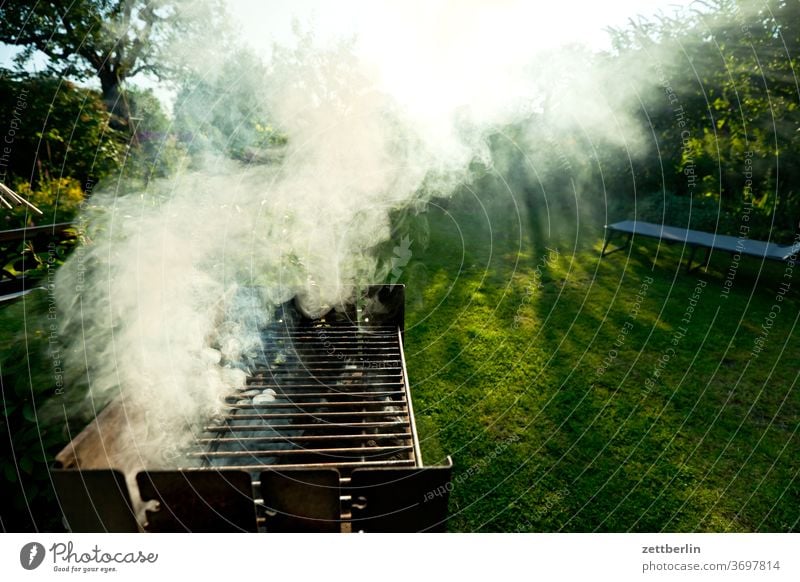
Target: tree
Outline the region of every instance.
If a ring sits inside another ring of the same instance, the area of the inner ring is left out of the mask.
[[[191,153],[210,152],[221,153],[238,160],[250,163],[268,162],[275,156],[279,146],[285,144],[286,137],[271,125],[265,97],[268,92],[268,70],[259,56],[246,49],[239,49],[226,56],[219,67],[209,71],[187,75],[179,87],[173,108],[174,116],[174,130],[187,145]]]
[[[709,0],[675,16],[631,22],[627,29],[611,31],[616,54],[650,73],[643,75],[639,90],[643,95],[641,122],[648,125],[658,141],[660,160],[652,158],[637,178],[640,187],[665,190],[689,212],[695,229],[727,229],[732,235],[739,232],[743,204],[753,204],[757,211],[749,218],[750,236],[792,240],[800,213],[800,192],[797,187],[800,171],[797,154],[800,149],[800,97],[796,80],[800,50],[800,2],[786,0]],[[646,91],[654,79],[658,84],[655,91]],[[676,213],[669,207],[667,215]]]
[[[45,216],[35,216],[21,208],[5,214],[0,229],[22,227],[30,220],[45,224],[56,218],[60,221],[72,220],[82,198],[81,189],[89,193],[98,181],[120,171],[123,165],[128,134],[109,128],[110,116],[98,91],[79,86],[72,82],[43,75],[23,75],[15,77],[0,76],[0,111],[7,112],[7,120],[0,128],[5,136],[0,152],[0,179],[42,210]]]
[[[20,180],[36,186],[43,180],[72,177],[85,184],[118,171],[124,155],[125,134],[108,129],[109,115],[98,92],[65,80],[42,75],[30,76],[22,74],[19,78],[0,77],[0,111],[8,112],[8,121],[0,127],[8,135],[4,144],[8,151],[1,159],[0,174],[10,184],[15,185]]]
[[[25,0],[11,0],[0,4],[0,42],[24,48],[15,59],[18,66],[23,67],[39,51],[48,57],[48,73],[81,80],[94,76],[99,80],[104,101],[109,111],[114,115],[116,124],[125,125],[129,122],[129,108],[121,88],[125,80],[145,72],[149,73],[160,79],[171,77],[181,68],[180,56],[190,39],[219,37],[224,26],[220,17],[222,13],[218,0],[74,0],[68,3],[55,0],[32,2]]]

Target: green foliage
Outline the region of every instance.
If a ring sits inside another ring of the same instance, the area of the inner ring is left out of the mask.
[[[160,23],[164,16],[153,2],[122,2],[87,0],[80,0],[63,5],[48,2],[34,3],[10,1],[4,3],[0,9],[0,41],[26,48],[16,60],[21,64],[27,62],[37,50],[50,57],[49,72],[59,76],[67,74],[85,79],[96,74],[101,67],[119,69],[118,76],[121,80],[133,72],[139,61],[150,62],[155,56],[156,45],[150,42],[150,36],[155,34],[153,26]],[[103,64],[103,58],[108,58],[110,62]],[[171,16],[175,10],[167,10]],[[108,34],[117,30],[117,35]]]
[[[35,190],[29,184],[21,181],[15,184],[15,191],[43,212],[42,216],[36,216],[36,220],[42,224],[54,224],[64,222],[71,222],[76,216],[84,200],[84,193],[79,182],[74,178],[42,179]],[[31,213],[26,208],[18,207],[12,211],[19,222],[23,223],[26,218],[31,218]]]
[[[124,165],[124,178],[119,181],[121,190],[128,191],[145,186],[149,180],[167,177],[177,170],[183,162],[187,153],[186,147],[175,132],[172,120],[166,115],[160,102],[150,90],[129,89],[125,94],[130,107],[132,136],[130,140],[130,149]]]
[[[800,176],[797,153],[800,149],[800,113],[795,76],[800,45],[800,3],[778,0],[757,3],[735,0],[716,0],[671,17],[632,23],[629,27],[613,32],[617,58],[622,62],[635,62],[644,68],[643,83],[659,82],[659,91],[644,92],[640,118],[643,125],[649,125],[658,141],[659,159],[654,154],[642,162],[637,178],[640,193],[672,192],[702,206],[706,198],[714,198],[722,214],[740,215],[744,204],[754,202],[766,228],[751,232],[752,237],[791,240],[800,217],[800,198],[797,186]]]
[[[5,272],[17,278],[17,283],[26,282],[25,288],[30,289],[62,265],[78,243],[78,232],[74,226],[60,227],[56,229],[48,227],[41,231],[33,233],[29,230],[15,240],[4,243],[4,250],[3,261],[0,266]],[[11,290],[17,290],[12,284]]]
[[[83,185],[118,171],[123,157],[124,135],[109,128],[109,115],[97,91],[80,87],[66,80],[39,76],[22,76],[15,78],[5,75],[0,78],[0,108],[7,113],[3,128],[10,138],[7,167],[3,168],[8,182],[21,181],[30,182],[33,190],[39,190],[41,184],[68,177],[76,179]],[[17,180],[9,180],[11,175]]]
[[[168,177],[184,160],[186,149],[172,130],[172,124],[159,101],[151,92],[134,89],[124,92],[132,117],[132,126],[123,130],[111,128],[111,118],[98,91],[78,86],[63,79],[24,75],[0,77],[0,106],[10,113],[6,128],[9,138],[0,167],[0,179],[34,203],[45,215],[40,216],[18,209],[6,215],[2,228],[16,228],[29,224],[44,224],[74,220],[82,201],[100,184],[114,185],[121,193],[142,188],[150,179]]]
[[[600,259],[600,229],[577,224],[566,215],[551,214],[550,228],[532,240],[537,228],[506,219],[525,205],[503,196],[503,184],[483,180],[468,195],[422,214],[431,237],[428,248],[414,246],[414,229],[407,225],[414,253],[400,280],[407,285],[405,351],[425,463],[435,463],[452,454],[455,467],[449,526],[451,531],[796,531],[800,493],[795,478],[798,443],[792,434],[800,419],[800,395],[794,385],[800,349],[793,337],[795,316],[800,306],[796,296],[787,297],[769,335],[770,348],[756,358],[749,353],[782,281],[784,266],[745,260],[739,266],[733,290],[727,298],[720,297],[731,257],[715,255],[708,273],[687,276],[682,269],[680,247],[666,247],[654,241],[636,244],[630,255],[619,253]],[[707,282],[684,338],[672,345],[699,277]],[[642,282],[653,278],[632,321],[630,315]],[[625,322],[634,323],[621,346],[614,345]],[[653,375],[664,353],[671,354],[668,365]],[[555,261],[546,247],[560,250]],[[613,347],[615,358],[603,365]]]
[[[55,455],[70,438],[64,407],[70,408],[83,397],[74,386],[65,394],[60,378],[62,362],[57,338],[54,334],[51,315],[51,299],[47,292],[38,290],[13,303],[0,304],[0,390],[2,394],[0,416],[0,431],[12,437],[0,439],[0,488],[6,493],[0,511],[3,527],[8,531],[63,531],[48,471]],[[74,431],[84,418],[69,427]]]
[[[31,3],[24,0],[11,0],[0,4],[0,42],[24,48],[15,59],[21,68],[38,53],[47,56],[47,73],[53,76],[81,79],[96,77],[100,82],[103,99],[107,107],[114,115],[114,127],[121,128],[128,126],[129,106],[119,90],[126,80],[145,72],[160,78],[175,78],[186,65],[184,57],[191,54],[198,55],[211,50],[209,38],[222,39],[227,28],[221,3],[217,1],[181,0],[160,1],[146,0],[74,0],[70,3],[44,2]]]
[[[286,144],[286,137],[270,124],[264,96],[269,92],[266,83],[267,72],[259,57],[245,50],[239,50],[231,55],[217,72],[189,75],[183,81],[174,106],[175,117],[174,130],[192,154],[199,155],[210,153],[220,154],[245,162],[269,161],[276,153],[274,149]]]

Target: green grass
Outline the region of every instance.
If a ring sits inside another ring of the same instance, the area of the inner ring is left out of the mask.
[[[74,390],[60,393],[56,386],[56,372],[62,366],[57,344],[50,343],[51,320],[46,316],[53,300],[45,290],[37,290],[15,301],[0,304],[0,423],[0,488],[8,494],[6,501],[0,508],[0,531],[63,531],[48,470],[55,455],[69,439],[69,429],[86,422],[86,418],[74,420],[78,423],[69,426],[64,410],[72,407],[83,397]]]
[[[800,400],[796,386],[800,346],[795,329],[799,313],[796,289],[787,296],[758,359],[751,356],[753,341],[774,302],[784,267],[743,259],[728,298],[720,294],[731,257],[715,255],[709,272],[687,275],[680,265],[680,247],[660,247],[652,240],[636,241],[631,250],[599,259],[602,231],[595,220],[582,217],[579,228],[568,204],[537,208],[535,221],[526,214],[525,204],[508,196],[467,194],[435,205],[401,229],[412,237],[412,259],[404,268],[402,282],[406,284],[406,351],[425,463],[434,464],[451,455],[455,464],[449,529],[456,531],[796,531],[800,514]],[[3,428],[14,433],[14,449],[34,452],[18,476],[8,455],[3,458],[3,477],[24,522],[30,505],[36,525],[54,528],[47,460],[65,439],[65,421],[56,414],[65,402],[53,396],[53,371],[47,343],[47,293],[41,292],[0,307],[3,393],[14,406]],[[684,338],[671,345],[699,276],[707,282]],[[626,321],[631,323],[617,354],[602,374],[598,372]],[[653,277],[634,320],[630,314],[642,282]],[[675,352],[655,379],[658,360],[672,346]],[[5,515],[4,527],[29,529]],[[545,261],[547,247],[560,251],[557,260]]]
[[[758,358],[752,357],[753,341],[774,302],[785,266],[742,259],[729,297],[720,295],[731,256],[715,255],[709,271],[687,275],[680,264],[681,247],[665,247],[652,240],[636,241],[630,253],[620,252],[600,259],[602,228],[590,219],[579,228],[552,207],[551,223],[529,220],[511,199],[466,196],[432,209],[421,219],[428,221],[430,243],[411,247],[414,254],[402,281],[407,284],[406,354],[425,461],[432,465],[450,454],[455,462],[455,486],[451,495],[451,531],[797,531],[800,512],[800,400],[796,386],[800,348],[797,335],[798,299],[794,290],[786,297]],[[699,278],[706,282],[688,327],[680,323]],[[598,372],[626,321],[628,332],[604,373]],[[641,283],[653,278],[634,320],[631,313]],[[558,260],[547,262],[545,246],[559,250]],[[671,343],[679,326],[687,327],[685,336]],[[664,366],[657,364],[664,354],[671,356]]]

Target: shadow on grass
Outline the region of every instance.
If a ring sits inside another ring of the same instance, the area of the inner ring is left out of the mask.
[[[781,301],[782,311],[771,323],[764,350],[755,357],[752,352],[762,324],[769,319],[783,272],[781,265],[740,264],[730,295],[721,293],[731,258],[715,255],[708,273],[685,274],[681,264],[681,249],[636,240],[630,251],[599,258],[602,231],[594,227],[578,228],[567,220],[534,244],[526,227],[509,237],[492,228],[495,211],[506,224],[515,206],[497,204],[479,221],[480,199],[452,204],[446,213],[433,209],[428,215],[432,236],[430,251],[414,258],[426,267],[427,280],[404,279],[410,294],[422,298],[408,309],[407,352],[416,412],[422,423],[423,450],[427,463],[451,453],[457,466],[450,529],[468,531],[790,531],[798,529],[800,498],[797,470],[800,399],[795,388],[800,347],[794,334],[798,318],[798,299],[792,292]],[[454,249],[467,258],[462,268],[440,249]],[[557,261],[547,261],[548,248],[560,250]]]

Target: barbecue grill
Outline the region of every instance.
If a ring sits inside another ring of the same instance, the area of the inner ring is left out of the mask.
[[[121,422],[130,422],[130,414],[119,401],[113,402],[57,455],[52,474],[65,520],[71,531],[154,531],[257,532],[444,531],[452,464],[449,458],[444,466],[423,466],[403,352],[404,290],[402,285],[372,286],[355,304],[314,319],[304,315],[294,300],[281,306],[261,334],[262,346],[244,386],[226,396],[224,412],[200,425],[192,449],[174,460],[175,468],[137,471],[116,464]]]

